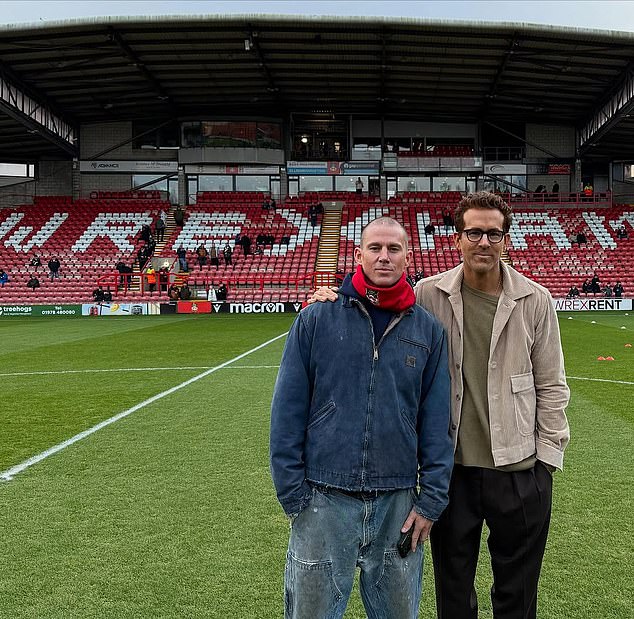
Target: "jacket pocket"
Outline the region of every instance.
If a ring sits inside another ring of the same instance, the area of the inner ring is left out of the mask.
[[[535,431],[536,397],[533,374],[531,372],[523,374],[517,375],[510,377],[517,425],[519,433],[525,436],[533,435]]]
[[[309,422],[307,426],[307,430],[311,429],[318,425],[333,412],[336,408],[334,401],[330,400],[324,405],[311,415]]]
[[[429,352],[429,347],[427,343],[418,341],[399,335],[398,339],[401,342],[415,346],[423,349]]]
[[[405,410],[401,410],[400,412],[402,420],[404,421],[406,427],[407,427],[414,437],[417,437],[417,433],[414,419],[413,421]]]

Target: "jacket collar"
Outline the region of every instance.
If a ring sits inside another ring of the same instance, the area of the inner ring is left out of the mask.
[[[529,284],[526,278],[504,262],[500,262],[503,274],[503,294],[512,300],[516,300],[534,293],[534,289]],[[464,274],[463,272],[464,268],[462,263],[456,267],[442,274],[435,284],[436,287],[445,292],[450,296],[459,295],[461,292],[461,288]]]

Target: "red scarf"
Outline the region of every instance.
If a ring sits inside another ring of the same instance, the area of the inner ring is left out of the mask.
[[[413,289],[407,281],[404,273],[395,285],[388,287],[377,287],[368,283],[363,272],[361,265],[357,265],[357,269],[355,273],[352,277],[352,282],[353,286],[360,296],[367,299],[374,305],[381,309],[396,313],[404,311],[415,304],[416,298]]]

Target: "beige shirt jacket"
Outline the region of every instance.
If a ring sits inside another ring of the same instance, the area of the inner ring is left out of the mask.
[[[525,277],[502,262],[504,289],[499,298],[494,321],[488,361],[488,398],[492,453],[496,467],[517,463],[534,454],[538,460],[560,469],[563,467],[563,452],[569,440],[569,427],[565,412],[569,399],[569,390],[566,382],[557,315],[552,305],[550,293],[546,289]],[[456,447],[463,395],[462,361],[463,357],[463,307],[461,291],[463,276],[463,265],[448,271],[422,280],[415,287],[417,302],[435,315],[443,324],[448,334],[452,408],[451,433]]]

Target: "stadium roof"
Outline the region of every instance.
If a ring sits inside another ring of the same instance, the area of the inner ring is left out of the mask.
[[[177,118],[284,117],[290,112],[348,114],[442,122],[529,122],[575,125],[584,137],[583,155],[621,159],[634,158],[634,108],[634,34],[519,24],[473,23],[405,19],[265,16],[250,16],[103,18],[0,28],[0,160],[16,160],[73,150],[72,132],[59,129],[87,123],[128,119],[153,119],[159,122]],[[33,119],[38,108],[53,118],[52,131],[44,130]],[[20,92],[29,96],[28,105],[20,102]]]

